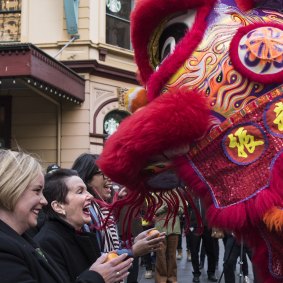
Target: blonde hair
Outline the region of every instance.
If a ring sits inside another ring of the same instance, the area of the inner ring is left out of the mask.
[[[38,160],[30,155],[23,152],[19,152],[7,150],[0,149],[0,208],[5,209],[9,211],[13,211],[18,200],[22,194],[26,189],[31,182],[33,180],[37,177],[40,172],[42,172],[42,168]]]

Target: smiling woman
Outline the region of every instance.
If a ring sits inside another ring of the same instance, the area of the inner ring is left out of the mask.
[[[69,169],[59,169],[45,175],[45,185],[43,193],[49,203],[44,209],[47,216],[47,220],[35,238],[45,252],[46,251],[52,257],[68,279],[68,282],[76,282],[77,277],[82,273],[91,273],[92,277],[90,282],[103,283],[101,282],[111,283],[123,280],[127,275],[128,268],[131,266],[132,259],[125,260],[127,255],[122,255],[114,260],[110,263],[106,262],[107,257],[105,254],[101,256],[95,233],[80,231],[83,225],[91,222],[89,207],[91,203],[92,195],[87,191],[86,186],[80,177],[79,178],[76,171]],[[97,271],[95,276],[93,271]]]
[[[42,196],[42,191],[44,183],[44,179],[40,164],[36,160],[25,154],[9,151],[1,150],[1,157],[4,157],[1,161],[1,185],[0,199],[1,207],[6,209],[12,213],[10,213],[1,210],[0,215],[5,215],[6,223],[8,224],[20,235],[30,228],[36,226],[38,214],[42,207],[47,204],[46,199]],[[12,165],[16,165],[19,169],[16,174]],[[9,171],[4,170],[6,166],[9,166]]]
[[[136,257],[141,256],[159,249],[162,244],[161,243],[164,239],[164,234],[161,234],[159,238],[155,238],[155,236],[147,236],[148,231],[145,231],[137,235],[132,241],[132,247],[128,242],[120,241],[115,218],[106,205],[111,202],[112,194],[112,188],[113,184],[110,178],[103,173],[96,164],[99,157],[98,155],[87,153],[83,153],[75,160],[72,169],[76,170],[86,185],[88,190],[94,197],[91,203],[90,210],[93,222],[88,225],[84,225],[84,231],[93,231],[96,233],[100,246],[100,250],[105,253],[115,250],[119,254],[127,253],[129,255]],[[121,193],[126,191],[126,188],[120,191],[119,197],[123,197]],[[131,236],[131,231],[128,231],[129,235]],[[121,235],[124,231],[120,231]],[[105,222],[106,218],[109,220]]]
[[[86,187],[81,179],[76,175],[77,173],[73,171],[65,169],[67,170],[60,170],[57,174],[47,174],[46,178],[47,182],[44,190],[44,194],[49,202],[46,208],[47,214],[55,215],[55,214],[71,225],[74,229],[79,230],[83,224],[91,222],[90,213],[88,209],[90,205],[92,196],[87,192]],[[55,175],[60,175],[59,172],[64,173],[62,175],[64,178],[58,180],[60,185],[57,190],[53,188],[52,181],[50,186],[49,180],[53,179],[54,181]]]
[[[29,155],[24,153],[7,150],[0,150],[0,247],[0,274],[1,282],[5,283],[12,282],[49,282],[51,283],[68,282],[52,260],[43,252],[39,253],[40,249],[25,232],[37,224],[38,213],[47,202],[42,193],[44,182],[41,166],[37,160]]]

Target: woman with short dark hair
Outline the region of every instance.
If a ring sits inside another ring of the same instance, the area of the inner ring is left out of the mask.
[[[98,240],[101,252],[108,252],[115,249],[119,255],[125,252],[135,257],[141,256],[150,252],[160,249],[161,244],[164,239],[164,233],[159,234],[160,237],[152,236],[148,236],[148,231],[145,231],[136,236],[130,250],[127,245],[122,249],[119,239],[117,228],[114,217],[111,215],[109,216],[109,212],[108,208],[101,205],[101,202],[109,202],[112,197],[112,182],[97,166],[96,162],[99,157],[98,155],[87,153],[83,153],[75,160],[72,169],[77,171],[79,175],[85,183],[88,190],[94,197],[92,201],[90,210],[93,223],[97,226],[101,226],[105,224],[105,220],[108,216],[111,220],[100,230],[95,230],[95,225],[84,225],[85,231],[96,231]],[[100,203],[99,203],[95,200],[100,200]]]
[[[92,195],[88,192],[84,183],[75,170],[67,169],[58,169],[45,175],[45,185],[43,193],[48,203],[44,209],[47,219],[39,232],[34,238],[41,246],[55,261],[65,274],[70,282],[75,282],[77,277],[83,272],[89,273],[92,277],[89,282],[101,283],[100,282],[112,283],[120,281],[128,275],[128,270],[131,265],[132,259],[126,259],[127,255],[123,255],[109,262],[105,262],[107,256],[105,254],[101,256],[100,250],[98,246],[95,233],[82,232],[82,226],[91,221],[89,209],[91,203]],[[96,278],[89,270],[90,266],[96,273]]]

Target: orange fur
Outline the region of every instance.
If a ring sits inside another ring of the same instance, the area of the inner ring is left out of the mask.
[[[276,207],[274,207],[265,213],[263,220],[267,227],[270,231],[274,229],[274,230],[278,232],[282,231],[283,225],[283,209],[280,209]]]

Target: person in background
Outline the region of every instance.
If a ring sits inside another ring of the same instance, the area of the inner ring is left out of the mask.
[[[180,226],[181,232],[179,236],[178,237],[177,254],[176,258],[178,259],[176,260],[181,260],[183,255],[182,250],[183,250],[182,245],[182,237],[185,237],[186,248],[187,254],[187,260],[188,262],[191,261],[191,255],[189,245],[189,240],[188,233],[185,234],[185,218],[184,214],[183,214],[179,216],[180,220]]]
[[[46,169],[46,173],[51,173],[61,168],[58,164],[54,163],[49,165],[48,165]]]
[[[237,260],[241,255],[241,243],[237,242],[236,238],[234,237],[233,233],[226,233],[224,240],[225,246],[224,258],[224,262],[223,266],[225,283],[234,283],[236,282],[235,275]],[[243,278],[242,282],[245,283],[249,283],[250,281],[248,275],[249,277],[249,271],[247,259],[247,254],[251,260],[251,251],[247,246],[243,244],[242,257],[242,272],[241,276],[243,276]],[[254,281],[255,283],[256,281],[256,277]]]
[[[145,267],[145,273],[144,275],[145,279],[151,279],[153,276],[153,264],[152,253],[147,253],[149,254],[144,255],[141,260],[142,263]],[[151,222],[147,221],[143,218],[141,218],[141,224],[144,232],[145,231],[149,229],[154,228],[154,224]],[[147,203],[145,201],[144,207],[148,206],[147,205]],[[144,213],[144,208],[142,211],[142,216]]]
[[[72,169],[77,171],[79,175],[86,185],[88,192],[92,194],[95,197],[91,203],[90,211],[93,223],[99,226],[102,226],[104,219],[109,216],[109,211],[107,207],[102,206],[94,199],[98,199],[103,202],[107,202],[111,197],[112,181],[100,170],[96,164],[96,160],[100,156],[88,153],[84,153],[75,160],[73,164]],[[110,219],[104,229],[96,230],[94,225],[84,225],[84,231],[96,231],[96,233],[101,252],[108,252],[112,250],[116,250],[118,254],[126,253],[131,256],[138,257],[159,249],[164,238],[164,234],[160,234],[158,238],[158,233],[148,236],[148,230],[139,234],[134,238],[132,247],[123,246],[124,243],[120,241],[116,224],[115,225],[115,220],[111,214]]]
[[[96,265],[96,271],[101,275],[92,282],[115,282],[124,279],[128,274],[128,270],[132,264],[132,259],[125,260],[127,255],[122,255],[118,258],[110,262],[105,262],[107,255],[101,255],[95,233],[82,232],[82,226],[90,222],[91,220],[89,209],[92,197],[87,191],[85,184],[78,176],[76,171],[69,169],[58,169],[45,175],[45,185],[43,193],[48,202],[44,210],[47,216],[47,219],[37,235],[34,238],[47,253],[53,258],[64,273],[69,282],[74,282],[79,275],[93,265]]]
[[[200,260],[199,258],[200,264],[199,269],[203,269],[204,267],[206,254],[204,246],[204,245],[201,241],[200,248]]]
[[[176,260],[181,260],[183,255],[182,250],[182,240],[184,224],[184,217],[185,216],[181,215],[179,217],[180,226],[180,230],[181,232],[179,236],[178,237],[177,254],[176,258],[178,259]]]
[[[202,234],[199,234],[197,225],[196,216],[192,210],[191,216],[190,223],[192,231],[189,234],[189,240],[191,252],[191,256],[193,269],[193,283],[197,283],[201,282],[199,278],[201,274],[200,269],[199,255],[201,240],[202,240],[207,255],[208,267],[207,269],[208,281],[215,282],[219,280],[215,277],[216,263],[216,249],[214,245],[215,241],[212,237],[212,229],[207,226],[204,208],[199,198],[194,199],[195,205],[199,212],[202,218],[204,228]]]
[[[36,226],[39,212],[47,203],[47,202],[42,192],[44,185],[43,169],[38,161],[30,155],[26,153],[0,149],[0,154],[0,251],[0,273],[1,283],[9,283],[13,282],[22,283],[26,282],[37,283],[47,282],[50,283],[70,283],[61,270],[48,254],[41,250],[34,240],[26,234],[27,230]],[[92,266],[77,278],[76,283],[89,283],[94,282],[99,283],[104,281],[95,281],[99,275],[96,271],[96,266]]]
[[[161,232],[165,232],[166,236],[164,244],[162,249],[158,250],[156,253],[155,278],[155,283],[177,283],[177,270],[176,251],[178,243],[178,236],[181,232],[180,227],[179,217],[177,215],[173,226],[174,219],[175,218],[171,217],[166,225],[165,224],[166,219],[168,211],[168,206],[164,203],[156,212],[155,224],[155,228]],[[183,207],[179,207],[179,213],[182,214],[183,212]]]
[[[212,236],[214,243],[216,260],[216,269],[218,269],[219,261],[219,239],[223,239],[224,238],[224,234],[223,230],[218,229],[213,227],[211,236]],[[199,269],[203,269],[204,268],[206,253],[205,248],[203,242],[201,243],[200,254],[200,265]]]

